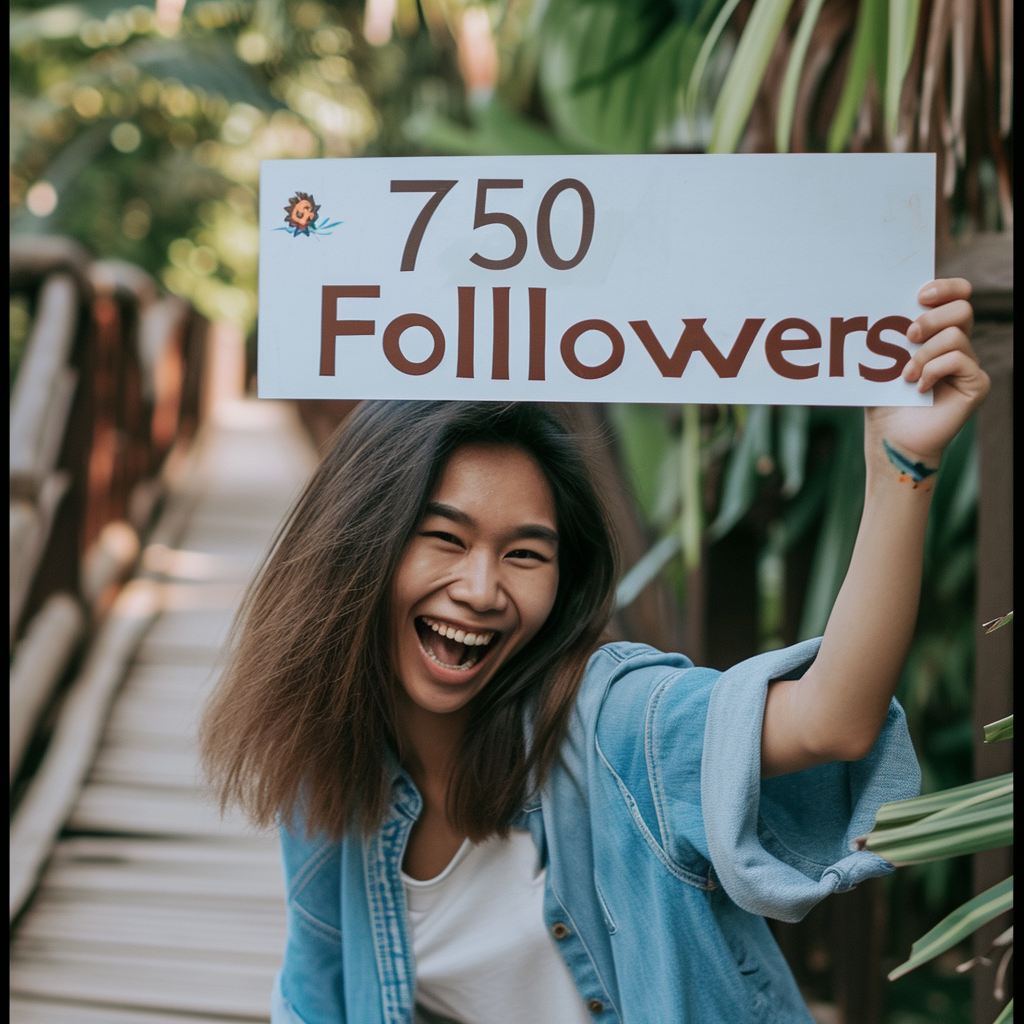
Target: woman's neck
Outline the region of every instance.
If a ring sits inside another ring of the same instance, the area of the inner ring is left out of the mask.
[[[411,701],[399,698],[398,724],[401,731],[403,752],[402,763],[425,799],[431,802],[438,800],[443,804],[456,755],[463,736],[468,718],[467,708],[448,714],[439,714],[425,710]]]
[[[403,859],[403,870],[414,879],[423,880],[436,877],[452,859],[465,838],[465,834],[452,826],[447,814],[448,788],[458,748],[464,732],[467,718],[465,710],[443,715],[426,711],[409,701],[400,700],[398,722],[402,735],[403,756],[402,763],[409,773],[423,800],[422,810],[410,833]]]

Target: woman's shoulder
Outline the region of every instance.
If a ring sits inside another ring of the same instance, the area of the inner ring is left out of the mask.
[[[694,671],[693,661],[681,653],[665,652],[645,644],[625,641],[617,641],[605,644],[596,650],[589,660],[580,689],[578,701],[585,716],[589,710],[595,713],[610,700],[617,705],[644,705],[656,689],[682,673]]]
[[[628,676],[635,681],[641,677],[662,678],[667,674],[693,670],[696,666],[688,656],[678,652],[664,651],[644,643],[625,641],[614,641],[600,646],[590,658],[586,672],[587,680],[608,677],[618,680]]]
[[[686,656],[680,653],[666,652],[646,644],[628,641],[614,641],[601,645],[592,655],[587,667],[587,676],[620,670],[630,672],[646,668],[660,668],[688,669],[694,667],[693,662]]]

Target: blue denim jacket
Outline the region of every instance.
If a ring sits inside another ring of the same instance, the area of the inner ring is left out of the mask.
[[[894,700],[874,750],[861,761],[832,763],[762,782],[759,762],[762,715],[769,680],[798,676],[814,658],[819,639],[749,659],[724,673],[693,666],[686,657],[622,642],[600,648],[588,665],[559,763],[515,824],[531,831],[546,873],[544,919],[596,1023],[731,1024],[738,1022],[812,1022],[794,980],[762,917],[797,921],[823,897],[893,868],[871,852],[850,850],[853,838],[870,830],[880,803],[917,795],[921,779],[901,708]],[[288,900],[288,932],[284,962],[275,987],[272,1024],[410,1024],[414,1008],[415,968],[400,871],[406,840],[423,804],[407,775],[395,764],[392,806],[380,830],[371,837],[349,836],[339,843],[305,836],[300,822],[281,831]]]

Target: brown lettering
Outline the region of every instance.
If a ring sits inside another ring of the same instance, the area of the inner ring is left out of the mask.
[[[383,351],[389,362],[399,371],[408,375],[422,375],[428,373],[437,367],[444,355],[445,341],[441,328],[434,320],[422,314],[408,313],[395,318],[385,329],[383,339]],[[424,360],[418,363],[408,360],[400,350],[400,339],[403,332],[412,327],[425,327],[433,338],[434,345],[431,354]]]
[[[894,315],[881,318],[870,327],[867,334],[867,347],[871,353],[893,359],[893,366],[877,369],[859,364],[860,375],[865,379],[874,382],[888,382],[898,378],[910,357],[906,349],[898,345],[883,341],[881,337],[883,330],[893,330],[905,335],[912,321],[904,316]]]
[[[765,319],[746,319],[727,358],[721,354],[704,329],[706,318],[696,319],[683,318],[684,329],[670,358],[646,321],[630,321],[630,325],[641,341],[663,377],[681,377],[692,354],[699,351],[720,378],[731,378],[736,377],[757,334]]]
[[[528,380],[545,380],[546,314],[546,288],[528,288],[529,304],[529,363]]]
[[[495,287],[492,290],[493,318],[492,380],[509,380],[509,287]]]
[[[784,318],[770,329],[765,342],[765,352],[770,366],[780,376],[794,380],[814,378],[818,375],[819,367],[817,363],[805,366],[791,363],[782,354],[788,351],[821,348],[821,337],[819,331],[809,322],[800,318]],[[785,332],[792,330],[803,331],[803,337],[785,338]]]
[[[577,179],[567,178],[555,183],[545,194],[539,206],[537,222],[537,235],[538,247],[545,262],[554,269],[563,270],[570,269],[578,265],[587,254],[593,238],[595,217],[595,207],[592,195],[587,187]],[[576,191],[580,198],[582,210],[582,224],[580,241],[576,252],[570,259],[562,259],[555,251],[551,234],[551,214],[555,199],[567,189]]]
[[[867,316],[859,316],[847,319],[840,317],[831,317],[830,325],[829,377],[844,377],[844,345],[846,337],[851,333],[866,332],[868,328]]]
[[[624,341],[619,331],[609,322],[599,319],[589,319],[574,324],[564,334],[561,340],[561,356],[567,368],[575,375],[583,379],[596,379],[609,375],[621,365],[625,350]],[[601,331],[611,340],[612,350],[608,358],[603,362],[595,366],[588,366],[579,360],[575,352],[575,344],[581,335],[592,330]]]
[[[373,335],[375,331],[375,320],[337,320],[337,299],[346,297],[359,298],[380,298],[380,286],[331,286],[323,285],[322,291],[321,336],[320,363],[319,376],[335,376],[335,349],[336,337]]]
[[[474,378],[475,287],[458,287],[458,325],[456,378]]]

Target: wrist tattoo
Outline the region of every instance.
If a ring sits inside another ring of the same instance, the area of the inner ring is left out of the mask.
[[[911,481],[913,489],[920,488],[927,491],[931,490],[932,482],[925,484],[925,480],[937,472],[937,468],[928,467],[921,461],[913,462],[895,449],[883,438],[882,443],[888,459],[899,471],[899,482]]]

